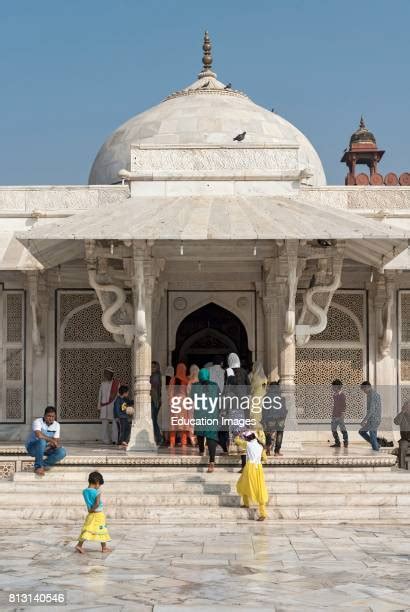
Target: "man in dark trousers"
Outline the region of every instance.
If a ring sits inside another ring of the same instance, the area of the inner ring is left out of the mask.
[[[398,464],[400,469],[406,469],[406,457],[410,444],[410,401],[406,400],[402,407],[401,412],[394,418],[394,423],[400,427],[400,433],[401,437],[399,441]]]
[[[341,444],[338,432],[339,427],[343,437],[344,448],[348,446],[348,433],[344,422],[346,410],[346,397],[342,390],[342,381],[336,378],[332,383],[333,404],[331,428],[335,443],[330,446],[336,448],[340,448]]]
[[[380,396],[372,387],[371,383],[368,380],[361,383],[360,388],[367,397],[367,405],[366,414],[361,424],[359,433],[372,447],[373,451],[379,451],[380,449],[377,437],[377,431],[381,422],[381,400]]]

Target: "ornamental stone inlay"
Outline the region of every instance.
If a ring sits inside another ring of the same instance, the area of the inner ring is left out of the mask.
[[[175,298],[173,303],[176,310],[185,310],[187,306],[187,300],[183,297],[179,297]]]
[[[0,461],[0,479],[10,479],[14,473],[15,471],[15,462],[13,461]]]
[[[246,296],[242,296],[238,298],[237,302],[237,306],[242,309],[247,307],[248,305],[248,298],[244,297]]]
[[[251,168],[257,170],[288,171],[295,172],[298,168],[298,154],[297,149],[241,148],[208,148],[202,149],[198,148],[158,149],[134,149],[131,158],[131,171],[152,173],[153,171],[170,172],[180,171],[185,172],[190,171],[195,172],[224,170],[241,171],[245,172]]]

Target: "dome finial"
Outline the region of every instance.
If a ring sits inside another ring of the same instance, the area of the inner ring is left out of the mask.
[[[359,125],[360,129],[364,129],[366,128],[365,123],[363,116],[362,114],[361,116]]]
[[[203,44],[202,48],[204,53],[202,60],[203,64],[203,70],[207,70],[212,68],[212,44],[209,35],[208,31],[205,31]]]
[[[202,70],[197,77],[200,79],[206,77],[211,77],[216,78],[216,74],[212,70],[212,44],[209,35],[208,31],[205,31],[204,36],[202,48],[203,52],[202,62],[203,66]]]

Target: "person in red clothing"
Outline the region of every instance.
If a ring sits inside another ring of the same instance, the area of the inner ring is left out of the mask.
[[[332,383],[333,402],[333,406],[331,428],[335,443],[330,446],[336,448],[340,448],[341,444],[338,432],[338,427],[342,433],[343,439],[344,447],[348,447],[348,433],[344,421],[346,410],[346,397],[342,390],[342,383],[339,379],[335,379]]]

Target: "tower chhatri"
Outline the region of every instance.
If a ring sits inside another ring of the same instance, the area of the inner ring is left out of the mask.
[[[359,127],[352,135],[350,139],[349,148],[345,151],[341,160],[348,166],[349,171],[345,180],[345,185],[383,185],[383,177],[377,171],[377,165],[385,152],[378,149],[374,134],[368,130],[365,124],[363,116],[360,119]],[[356,174],[356,165],[364,165],[368,166],[370,172],[370,176],[364,173]]]

